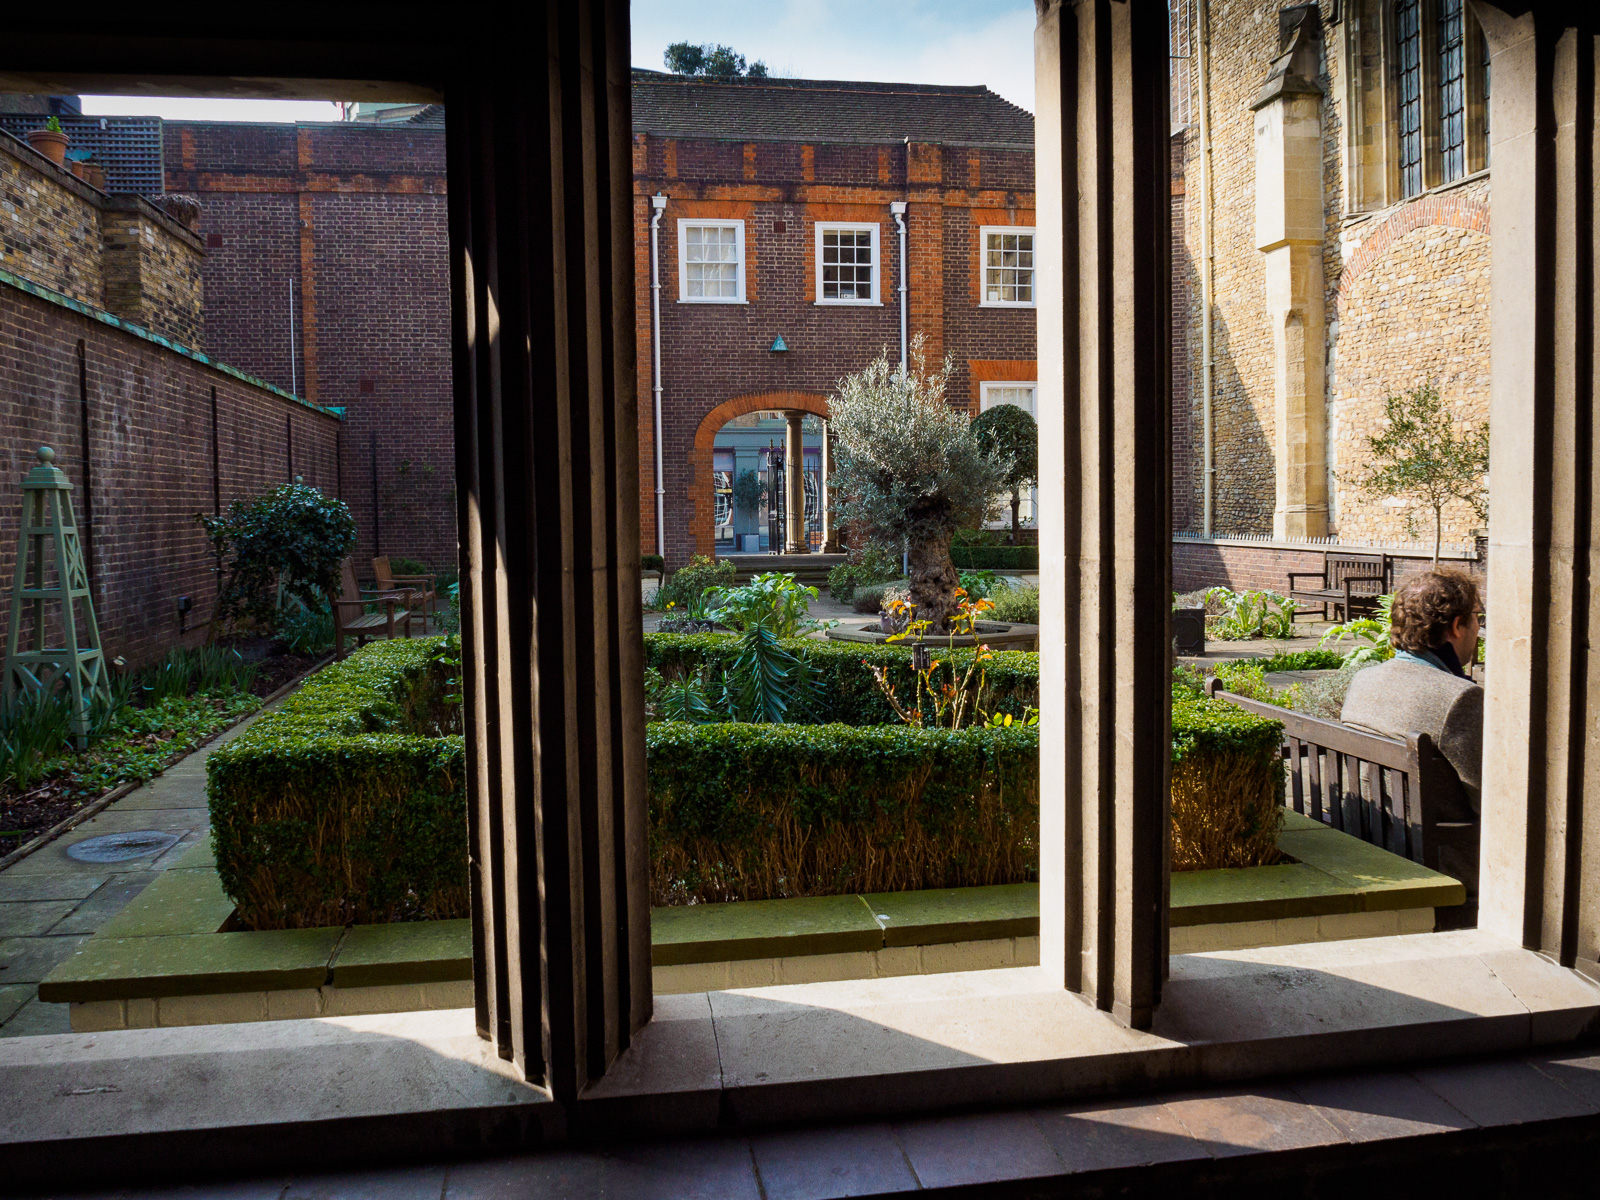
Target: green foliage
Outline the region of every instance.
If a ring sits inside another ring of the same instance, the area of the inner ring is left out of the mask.
[[[726,560],[718,561],[703,555],[695,555],[689,563],[678,569],[656,593],[654,607],[664,609],[669,607],[689,613],[704,609],[704,594],[707,589],[726,589],[735,586],[736,570],[732,562]]]
[[[735,630],[745,630],[758,625],[770,631],[775,638],[784,639],[797,637],[823,625],[809,617],[809,602],[819,596],[817,588],[799,584],[792,573],[769,572],[753,576],[747,585],[717,591],[707,598],[709,619]]]
[[[1225,690],[1243,697],[1285,708],[1292,707],[1289,694],[1280,694],[1266,682],[1264,669],[1259,663],[1245,660],[1218,663],[1215,669],[1215,676],[1222,680]]]
[[[251,929],[298,928],[365,922],[459,917],[468,915],[466,803],[459,705],[453,702],[451,673],[437,652],[443,639],[422,638],[374,643],[316,674],[278,710],[264,715],[244,734],[208,758],[208,791],[219,873],[241,921]]]
[[[397,577],[414,577],[432,574],[426,564],[416,559],[400,556],[391,556],[390,561],[391,573]]]
[[[1283,761],[1281,754],[1282,724],[1223,701],[1193,696],[1175,686],[1172,713],[1172,863],[1174,871],[1267,865],[1280,860],[1276,845],[1282,821]]]
[[[815,698],[805,712],[787,714],[789,723],[840,723],[857,726],[897,723],[899,718],[878,689],[870,668],[888,668],[888,678],[904,693],[916,687],[910,650],[899,646],[878,646],[806,639],[779,642],[790,653],[804,656],[816,678]],[[645,633],[645,663],[668,681],[691,675],[714,681],[733,665],[741,651],[739,638],[721,634],[679,634]],[[1022,718],[1039,703],[1038,655],[1030,652],[996,652],[986,665],[989,710]],[[939,654],[964,670],[975,651],[958,648]]]
[[[959,583],[971,599],[990,599],[996,587],[996,573],[992,570],[967,570],[959,572]]]
[[[746,58],[728,46],[722,44],[678,42],[669,45],[664,54],[664,62],[667,70],[675,74],[694,76],[766,78],[769,70],[762,61],[747,62]]]
[[[26,790],[44,775],[51,760],[69,751],[72,743],[72,709],[67,697],[59,693],[21,692],[0,705],[0,770],[5,781],[19,790]]]
[[[664,559],[661,555],[653,554],[644,554],[641,559],[641,570],[663,572],[665,568]]]
[[[264,628],[272,628],[285,601],[292,598],[305,607],[316,608],[341,592],[341,563],[356,541],[356,524],[346,505],[311,486],[285,484],[251,500],[234,500],[225,516],[196,515],[222,562],[224,571],[217,612],[221,619],[249,618]]]
[[[1021,545],[991,545],[969,544],[965,545],[951,545],[951,560],[957,568],[965,570],[992,570],[1000,572],[1027,571],[1037,571],[1039,567],[1038,547]]]
[[[175,759],[259,708],[260,700],[251,694],[235,692],[210,692],[186,696],[172,696],[146,708],[123,706],[86,753],[64,757],[51,765],[51,771],[77,795],[94,796],[126,783],[143,783],[159,774]]]
[[[1433,567],[1438,567],[1443,507],[1454,499],[1468,504],[1480,521],[1488,521],[1489,423],[1473,427],[1463,426],[1431,382],[1385,399],[1382,433],[1366,438],[1372,465],[1354,482],[1364,493],[1375,498],[1412,497],[1432,510],[1434,518]],[[1406,513],[1409,535],[1417,536],[1414,514]]]
[[[900,577],[900,563],[898,555],[892,555],[876,545],[870,544],[861,550],[852,551],[850,560],[831,569],[828,578],[828,589],[831,597],[842,603],[851,603],[858,589],[895,580]]]
[[[1238,660],[1233,661],[1256,665],[1264,672],[1275,672],[1338,669],[1344,661],[1344,656],[1336,652],[1319,649],[1313,649]]]
[[[277,619],[277,635],[290,653],[315,656],[331,651],[335,638],[335,627],[331,609],[325,606],[310,608],[292,605],[286,606]]]
[[[1351,681],[1356,673],[1373,664],[1368,661],[1343,664],[1336,673],[1302,683],[1295,688],[1291,697],[1292,706],[1295,711],[1326,720],[1339,720]]]
[[[1034,586],[997,588],[989,597],[993,606],[987,616],[996,621],[1038,625],[1040,617],[1040,591]]]
[[[47,118],[44,128],[47,131],[57,133],[64,132],[58,116],[52,115]]]
[[[738,474],[732,485],[732,496],[735,507],[740,511],[748,513],[757,511],[767,494],[767,489],[758,472],[750,469]]]
[[[1282,723],[1256,714],[1228,702],[1204,697],[1174,699],[1172,714],[1172,760],[1175,765],[1192,756],[1232,751],[1253,755],[1277,755],[1282,739]]]
[[[1330,628],[1319,641],[1319,648],[1336,645],[1348,639],[1360,643],[1342,654],[1342,662],[1352,664],[1386,661],[1393,657],[1394,650],[1390,638],[1392,618],[1393,593],[1379,597],[1375,616],[1352,618]]]
[[[1205,596],[1208,604],[1220,604],[1224,610],[1221,616],[1207,618],[1207,636],[1223,640],[1283,639],[1294,637],[1295,604],[1287,598],[1271,590],[1253,590],[1237,593],[1222,587],[1206,589]]]
[[[1006,456],[986,450],[972,431],[970,416],[946,403],[945,395],[954,362],[948,358],[939,370],[928,370],[919,334],[911,346],[915,369],[905,372],[884,353],[862,370],[840,380],[830,404],[830,426],[838,442],[838,467],[833,482],[841,521],[862,528],[874,541],[909,547],[911,599],[920,615],[942,629],[955,606],[956,574],[949,550],[950,537],[962,528],[983,522],[1011,464]]]
[[[223,646],[211,645],[197,648],[174,647],[161,662],[141,670],[136,677],[136,686],[143,704],[151,706],[173,697],[186,697],[193,693],[221,695],[250,692],[259,670],[255,665],[247,663],[237,651]]]
[[[652,902],[657,904],[965,886],[1024,881],[1038,876],[1038,728],[1018,723],[1002,729],[922,730],[901,726],[855,729],[835,724],[821,726],[658,723],[647,726]]]
[[[1183,663],[1174,665],[1172,681],[1172,699],[1175,704],[1203,698],[1205,694],[1205,675],[1198,669]]]
[[[1035,420],[1026,410],[1011,404],[996,404],[973,420],[972,428],[979,441],[990,453],[1005,457],[1011,465],[1003,481],[1010,498],[1013,534],[1020,531],[1019,513],[1022,492],[1037,483],[1038,475],[1037,451],[1038,432]]]

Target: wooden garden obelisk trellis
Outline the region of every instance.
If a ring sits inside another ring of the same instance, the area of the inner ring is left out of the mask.
[[[37,453],[38,463],[23,480],[23,507],[10,611],[5,667],[4,694],[9,703],[20,691],[50,694],[58,683],[64,683],[70,697],[73,733],[80,749],[86,748],[89,730],[90,705],[95,694],[110,694],[87,573],[70,494],[73,486],[64,473],[53,465],[54,451],[42,446]],[[62,645],[50,645],[52,631],[59,633]],[[28,648],[23,649],[25,613]]]

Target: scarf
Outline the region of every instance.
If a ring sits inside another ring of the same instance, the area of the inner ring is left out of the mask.
[[[1416,651],[1397,650],[1394,655],[1394,659],[1422,664],[1447,672],[1461,678],[1470,679],[1469,675],[1465,672],[1453,647],[1446,642],[1429,650]]]

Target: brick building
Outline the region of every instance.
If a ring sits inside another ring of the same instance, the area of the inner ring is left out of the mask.
[[[1175,248],[1175,306],[1186,312],[1187,337],[1179,342],[1173,421],[1178,465],[1175,528],[1222,540],[1208,550],[1179,552],[1215,562],[1234,583],[1284,587],[1277,568],[1258,578],[1228,535],[1256,535],[1286,547],[1321,538],[1378,546],[1411,543],[1408,514],[1431,536],[1431,513],[1409,513],[1403,501],[1367,498],[1356,486],[1387,397],[1432,381],[1465,426],[1488,419],[1489,191],[1486,103],[1489,83],[1482,33],[1464,0],[1333,0],[1290,6],[1258,0],[1173,0],[1175,223],[1181,218],[1182,243]],[[1445,542],[1467,544],[1479,521],[1464,503],[1446,509]]]
[[[339,416],[256,380],[204,352],[204,242],[189,226],[137,194],[107,194],[7,134],[0,132],[0,481],[0,579],[12,579],[21,507],[20,481],[45,443],[74,485],[73,498],[103,644],[108,656],[136,664],[159,658],[172,644],[203,639],[216,595],[215,560],[195,516],[299,477],[331,493],[338,489]],[[179,612],[180,596],[190,600],[188,613]]]
[[[344,411],[340,456],[341,494],[359,523],[358,563],[378,553],[418,558],[434,569],[455,568],[456,549],[443,109],[434,105],[405,122],[301,124],[166,122],[162,144],[167,189],[199,198],[208,338],[218,357],[316,404]]]
[[[660,289],[662,544],[670,566],[714,549],[722,515],[717,497],[739,464],[731,444],[719,463],[717,438],[731,422],[791,411],[826,417],[828,395],[838,379],[885,351],[898,358],[901,343],[900,232],[893,206],[904,204],[907,335],[923,334],[931,360],[954,357],[951,400],[977,411],[988,403],[1032,403],[1037,372],[1032,270],[1034,189],[1032,116],[983,88],[817,81],[686,78],[635,70],[633,90],[636,287],[638,303],[642,550],[656,550],[651,273],[652,217],[655,221]]]

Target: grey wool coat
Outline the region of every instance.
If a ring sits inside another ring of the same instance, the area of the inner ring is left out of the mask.
[[[1358,671],[1353,677],[1341,713],[1341,721],[1387,736],[1402,738],[1411,733],[1427,733],[1454,768],[1467,793],[1471,811],[1436,814],[1443,821],[1474,821],[1479,814],[1483,743],[1484,689],[1471,681],[1426,664],[1395,659]]]

